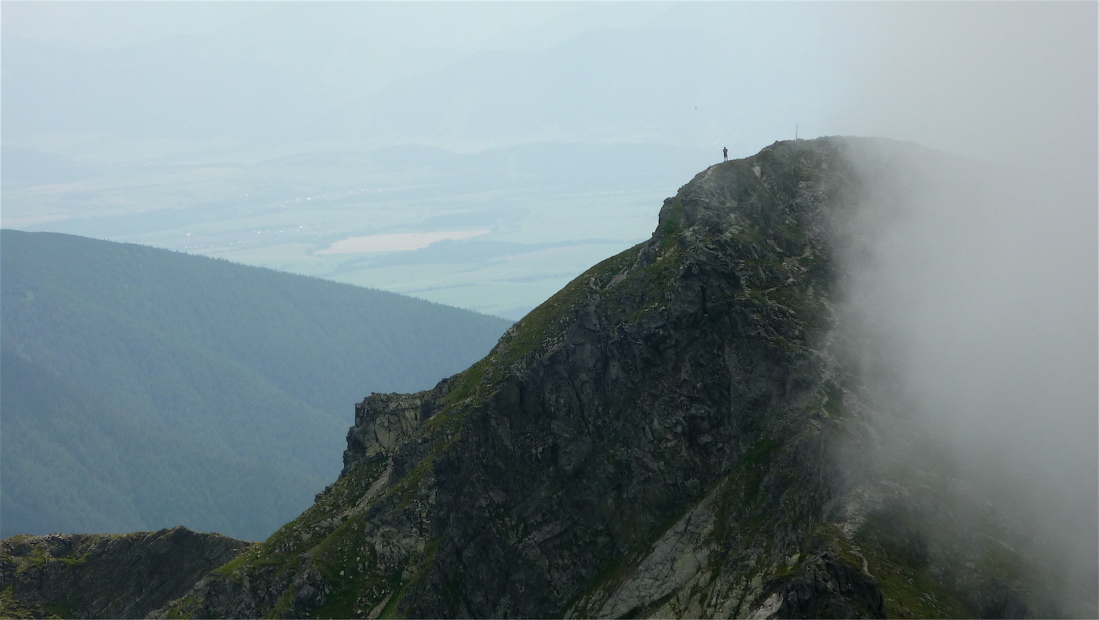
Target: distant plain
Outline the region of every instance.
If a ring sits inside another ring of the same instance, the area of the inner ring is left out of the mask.
[[[513,319],[519,318],[589,266],[650,236],[663,200],[708,162],[702,150],[646,145],[539,144],[464,155],[430,147],[404,147],[365,151],[314,151],[250,161],[248,153],[211,151],[174,157],[167,164],[76,160],[75,139],[51,161],[22,163],[41,151],[5,148],[4,224],[30,230],[42,229],[159,247],[391,291]]]

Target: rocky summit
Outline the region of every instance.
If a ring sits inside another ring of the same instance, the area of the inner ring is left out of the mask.
[[[878,441],[883,425],[896,423],[864,388],[863,372],[847,353],[861,336],[843,328],[844,261],[856,239],[835,224],[882,196],[880,177],[892,175],[909,186],[957,163],[914,145],[878,139],[827,138],[776,143],[752,157],[714,165],[699,174],[662,206],[652,238],[593,267],[513,326],[484,359],[426,392],[375,395],[356,405],[341,475],[300,517],[199,580],[191,590],[153,614],[163,617],[978,617],[1064,614],[1045,583],[1031,579],[1012,525],[990,517],[973,526],[954,507],[958,495],[984,506],[978,489],[940,483],[950,472],[889,467]]]

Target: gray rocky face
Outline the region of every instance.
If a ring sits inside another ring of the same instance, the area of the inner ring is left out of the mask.
[[[922,616],[1035,613],[1019,573],[977,558],[971,568],[958,568],[990,534],[960,536],[949,545],[929,542],[919,523],[952,523],[942,499],[924,493],[913,474],[882,475],[874,441],[884,417],[862,393],[860,375],[842,352],[858,345],[838,324],[839,264],[835,223],[868,198],[873,174],[903,174],[920,183],[917,161],[930,155],[915,147],[888,141],[831,138],[777,143],[751,158],[714,165],[665,202],[653,238],[592,268],[511,328],[485,359],[429,391],[411,395],[372,395],[357,406],[340,479],[304,514],[158,614],[208,617],[404,616],[409,617],[884,617],[886,613]]]

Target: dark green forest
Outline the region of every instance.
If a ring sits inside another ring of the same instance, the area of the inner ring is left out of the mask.
[[[353,404],[370,392],[413,391],[428,388],[483,356],[509,325],[509,321],[389,293],[169,251],[67,235],[3,230],[0,234],[0,379],[0,538],[20,533],[137,531],[180,525],[252,540],[261,539],[298,514],[339,472],[346,431],[353,422]]]

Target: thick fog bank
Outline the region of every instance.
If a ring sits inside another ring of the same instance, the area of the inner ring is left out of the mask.
[[[1062,611],[1076,614],[1095,609],[1097,570],[1097,510],[1099,503],[1097,404],[1097,224],[1095,175],[1065,174],[1066,169],[1046,160],[1025,168],[1004,168],[915,148],[911,157],[894,158],[870,142],[852,149],[850,156],[862,173],[859,205],[836,215],[835,229],[846,275],[843,320],[849,335],[844,347],[857,368],[868,396],[888,414],[881,428],[885,459],[895,471],[935,469],[977,491],[973,495],[1026,536],[1046,578],[1068,585]]]

